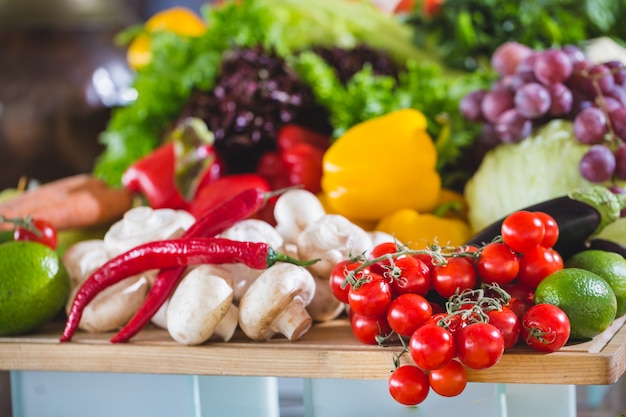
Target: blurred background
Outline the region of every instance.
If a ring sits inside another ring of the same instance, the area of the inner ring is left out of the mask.
[[[105,128],[112,108],[133,99],[133,92],[130,86],[132,75],[126,63],[124,47],[114,44],[114,37],[122,29],[132,24],[142,22],[157,11],[176,5],[183,5],[198,11],[207,0],[168,1],[164,0],[19,0],[0,0],[0,99],[0,189],[16,187],[21,177],[43,182],[82,172],[90,172],[95,158],[102,150],[96,136]]]

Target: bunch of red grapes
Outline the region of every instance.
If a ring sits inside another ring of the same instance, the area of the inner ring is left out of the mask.
[[[464,97],[460,104],[461,113],[470,121],[484,123],[484,133],[493,146],[499,143],[517,143],[530,135],[534,128],[544,125],[554,119],[572,120],[574,135],[579,142],[591,146],[579,162],[580,174],[588,181],[598,183],[613,180],[626,180],[626,65],[617,60],[600,63],[592,62],[580,48],[574,46],[537,50],[515,42],[509,42],[500,46],[493,54],[491,64],[500,77],[488,90],[476,90]]]

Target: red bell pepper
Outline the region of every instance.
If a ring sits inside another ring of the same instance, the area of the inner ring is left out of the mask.
[[[122,184],[129,191],[143,195],[151,207],[157,209],[161,208],[188,209],[190,200],[194,197],[200,184],[212,181],[220,172],[216,154],[213,144],[213,136],[200,119],[185,119],[172,132],[165,143],[144,157],[138,160],[125,171],[122,178]]]
[[[265,177],[270,183],[273,189],[283,188],[289,186],[300,186],[309,191],[316,193],[320,191],[320,183],[322,172],[322,158],[330,143],[329,137],[301,126],[289,123],[280,129],[277,136],[277,144],[278,150],[274,152],[268,152],[263,155],[257,168],[257,173]]]

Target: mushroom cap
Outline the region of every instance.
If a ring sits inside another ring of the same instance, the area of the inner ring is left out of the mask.
[[[220,236],[235,241],[245,241],[259,243],[265,243],[277,250],[282,247],[284,241],[282,237],[271,224],[259,219],[244,219],[231,226],[218,235]]]
[[[170,299],[166,314],[167,328],[172,338],[181,344],[190,345],[201,344],[210,338],[214,332],[216,326],[228,311],[233,299],[233,289],[227,280],[213,273],[212,265],[199,265],[188,272],[182,279]]]
[[[316,221],[326,214],[326,212],[321,202],[317,196],[309,191],[304,189],[293,189],[287,191],[279,196],[275,204],[273,213],[276,221],[276,229],[283,238],[286,243],[294,243],[298,235],[312,223]]]
[[[153,209],[147,206],[138,206],[129,210],[124,214],[123,218],[113,224],[106,233],[103,239],[105,243],[107,251],[110,257],[116,256],[141,244],[145,243],[179,236],[183,231],[187,229],[195,222],[195,218],[189,213],[183,210],[163,209]]]
[[[280,331],[291,340],[299,339],[310,327],[313,321],[306,311],[306,307],[311,301],[315,293],[315,281],[312,275],[306,268],[288,263],[277,263],[263,272],[250,286],[242,298],[239,305],[239,324],[243,332],[253,340],[267,340]]]
[[[303,259],[321,259],[307,268],[318,277],[329,277],[332,269],[338,262],[351,256],[362,254],[372,249],[372,240],[368,232],[341,215],[333,214],[327,214],[311,224],[298,236],[297,242],[299,257]]]

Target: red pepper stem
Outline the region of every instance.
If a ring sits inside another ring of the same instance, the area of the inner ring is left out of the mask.
[[[277,253],[267,243],[247,242],[240,242],[222,238],[181,238],[150,242],[136,247],[113,258],[99,268],[86,280],[78,291],[71,306],[66,325],[60,341],[69,341],[77,329],[84,310],[94,297],[108,287],[129,277],[146,271],[150,269],[160,269],[171,268],[202,264],[242,263],[252,268],[259,269],[264,269],[276,262],[291,262],[302,266],[308,261],[302,261]]]
[[[275,190],[269,191],[264,193],[264,197],[265,201],[267,201],[274,197],[279,196],[290,190],[299,189],[303,189],[303,185],[293,185],[295,186],[291,186],[282,188]]]
[[[301,260],[294,258],[282,253],[276,251],[269,246],[267,253],[267,267],[271,266],[278,262],[282,262],[289,263],[304,267],[312,265],[321,260],[322,259]]]

